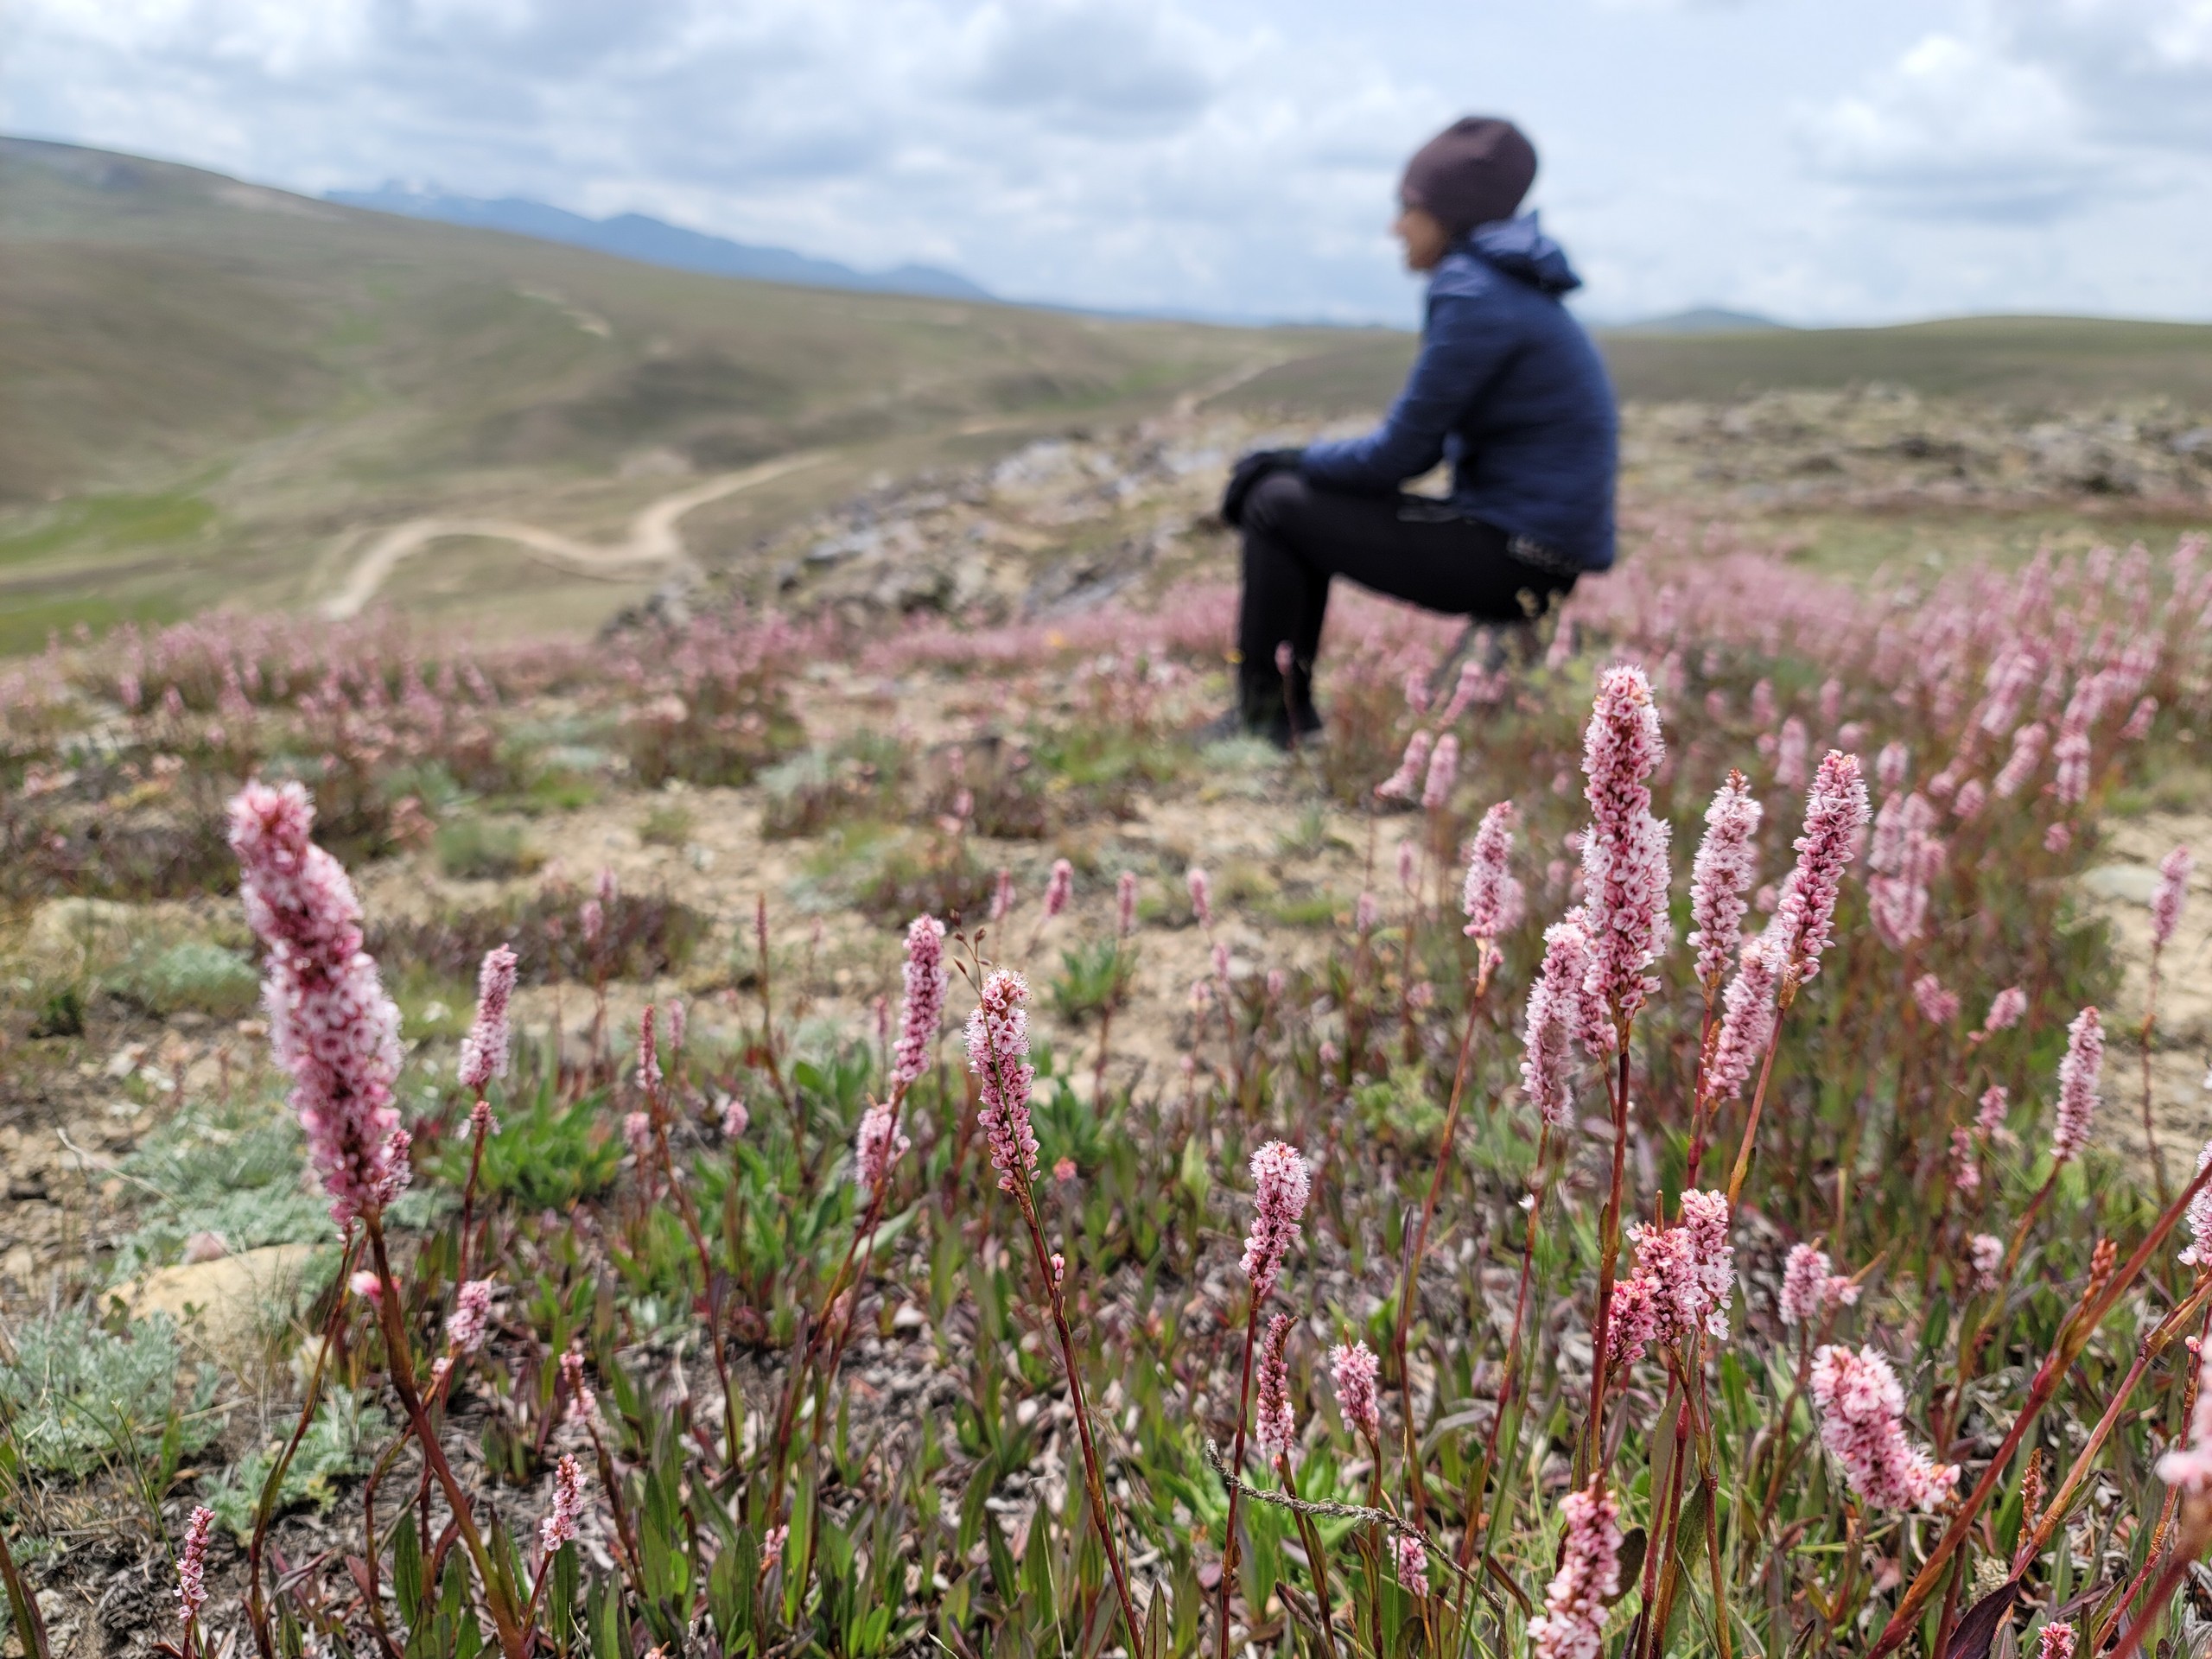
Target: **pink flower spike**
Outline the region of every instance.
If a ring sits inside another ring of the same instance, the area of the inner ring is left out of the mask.
[[[635,1159],[642,1165],[651,1155],[653,1140],[652,1118],[649,1114],[640,1109],[626,1114],[623,1120],[623,1134],[626,1143]]]
[[[1193,912],[1202,928],[1211,929],[1212,921],[1210,880],[1206,872],[1199,867],[1192,867],[1187,872],[1186,881]]]
[[[915,917],[906,932],[899,1036],[894,1051],[891,1080],[894,1094],[910,1086],[927,1070],[950,982],[943,956],[944,923],[926,914]]]
[[[1984,1136],[1993,1139],[2005,1134],[2009,1109],[2009,1091],[2002,1085],[1993,1084],[1980,1099],[1975,1122],[1975,1129]]]
[[[1843,874],[1852,860],[1857,835],[1868,823],[1868,799],[1856,757],[1831,750],[1821,762],[1808,797],[1802,832],[1794,844],[1800,857],[1783,891],[1777,914],[1782,944],[1785,992],[1790,992],[1817,975],[1821,956],[1828,943]]]
[[[1367,1439],[1379,1440],[1380,1421],[1376,1392],[1379,1360],[1362,1340],[1351,1344],[1340,1344],[1332,1351],[1331,1367],[1337,1402],[1345,1423]]]
[[[1415,731],[1409,739],[1398,770],[1374,789],[1375,795],[1386,798],[1407,798],[1422,784],[1427,773],[1433,739],[1426,729]]]
[[[1974,1274],[1974,1289],[1978,1293],[1987,1293],[1999,1288],[2001,1282],[1999,1274],[2005,1254],[2004,1241],[1993,1234],[1977,1233],[1969,1241],[1970,1262]]]
[[[742,1097],[730,1096],[724,1105],[721,1127],[725,1140],[734,1141],[742,1137],[749,1125],[749,1112]]]
[[[2151,902],[2154,947],[2162,948],[2171,941],[2180,921],[2193,868],[2193,859],[2186,846],[2176,846],[2159,865],[2160,879]]]
[[[1117,938],[1126,939],[1132,931],[1136,918],[1137,878],[1133,871],[1123,871],[1117,880]]]
[[[1542,1124],[1554,1128],[1564,1128],[1571,1120],[1574,1085],[1574,1065],[1572,1044],[1583,1025],[1584,1001],[1582,985],[1587,969],[1588,939],[1579,923],[1568,919],[1547,929],[1543,963],[1529,995],[1525,1017],[1522,1071],[1522,1085]]]
[[[644,1007],[640,1018],[638,1052],[638,1080],[640,1087],[649,1096],[657,1096],[663,1082],[663,1075],[658,1062],[655,1026],[656,1012],[652,1004]]]
[[[1786,1256],[1778,1305],[1780,1321],[1789,1327],[1817,1323],[1825,1308],[1824,1287],[1834,1269],[1829,1256],[1809,1243],[1794,1245]]]
[[[1010,871],[1001,867],[996,873],[988,914],[988,920],[994,924],[1001,921],[1014,908],[1015,894]]]
[[[2212,1389],[2201,1386],[2192,1409],[2187,1447],[2171,1450],[2162,1456],[2155,1466],[2155,1473],[2163,1483],[2199,1497],[2212,1491]]]
[[[1665,754],[1660,721],[1643,671],[1624,664],[1605,671],[1586,733],[1584,770],[1592,823],[1582,845],[1586,924],[1591,938],[1591,958],[1585,990],[1616,1023],[1631,1020],[1656,984],[1645,973],[1667,943],[1669,893],[1668,826],[1653,817],[1648,780]]]
[[[375,961],[362,949],[359,902],[342,866],[308,838],[315,811],[304,790],[295,782],[278,788],[251,782],[229,804],[229,839],[241,867],[241,894],[250,925],[267,949],[264,996],[275,1058],[294,1080],[289,1100],[305,1131],[311,1157],[340,1225],[381,1210],[408,1182],[407,1146],[393,1096],[401,1062],[398,1010],[384,991]]]
[[[581,1352],[571,1351],[563,1354],[561,1363],[563,1379],[570,1396],[567,1414],[569,1420],[589,1423],[596,1414],[595,1396],[584,1375],[584,1357]]]
[[[2083,1008],[2069,1026],[2068,1048],[2057,1071],[2059,1089],[2051,1144],[2053,1159],[2061,1162],[2077,1155],[2085,1145],[2100,1099],[2099,1083],[2104,1046],[2102,1027],[2097,1008],[2091,1007]]]
[[[1020,975],[1001,969],[986,979],[967,1026],[966,1046],[971,1071],[978,1084],[978,1121],[986,1132],[992,1165],[999,1173],[999,1187],[1004,1191],[1027,1190],[1039,1166],[1038,1144],[1031,1130],[1030,1099],[1034,1077],[1025,1007],[1029,992]]]
[[[1511,931],[1521,921],[1524,908],[1522,886],[1510,872],[1514,807],[1510,800],[1496,803],[1485,811],[1471,846],[1463,892],[1463,912],[1468,918],[1464,931],[1466,937],[1493,941]]]
[[[1399,1534],[1396,1540],[1395,1554],[1396,1580],[1402,1589],[1418,1599],[1425,1599],[1429,1592],[1427,1554],[1421,1540],[1409,1534]]]
[[[1961,999],[1958,994],[1946,989],[1934,973],[1919,976],[1911,987],[1916,1004],[1923,1018],[1933,1026],[1948,1027],[1957,1018],[1961,1008]]]
[[[1296,1435],[1294,1417],[1290,1402],[1286,1350],[1293,1323],[1288,1316],[1279,1313],[1271,1318],[1264,1339],[1258,1372],[1255,1429],[1257,1443],[1263,1459],[1271,1464],[1278,1455],[1287,1455],[1294,1446]]]
[[[379,1302],[383,1293],[383,1281],[372,1269],[358,1269],[348,1277],[348,1287],[355,1294],[362,1297],[373,1304]]]
[[[1558,1570],[1546,1590],[1544,1615],[1530,1622],[1528,1633],[1535,1659],[1599,1659],[1608,1605],[1619,1590],[1619,1554],[1623,1540],[1618,1525],[1618,1506],[1604,1485],[1602,1473],[1593,1476],[1586,1490],[1567,1493],[1560,1502],[1564,1529]]]
[[[1052,867],[1044,902],[1044,917],[1048,920],[1057,917],[1065,911],[1071,893],[1073,871],[1071,861],[1060,857]]]
[[[1717,990],[1729,963],[1739,952],[1740,929],[1747,907],[1746,896],[1756,876],[1756,849],[1752,842],[1764,811],[1741,771],[1732,771],[1709,805],[1706,817],[1707,831],[1694,861],[1690,911],[1695,926],[1688,941],[1696,953],[1696,973],[1708,996]]]
[[[2191,1198],[2184,1217],[2193,1242],[2179,1254],[2178,1260],[2184,1265],[2199,1268],[2212,1267],[2212,1182],[2209,1182]],[[2208,1142],[2196,1160],[2196,1170],[2201,1173],[2212,1160],[2212,1142]]]
[[[1777,995],[1781,978],[1778,945],[1765,935],[1744,943],[1738,973],[1724,994],[1722,1021],[1701,1090],[1714,1103],[1738,1098],[1755,1066],[1759,1064],[1772,1037],[1777,1018]]]
[[[1904,1395],[1890,1363],[1877,1350],[1827,1345],[1815,1352],[1810,1376],[1824,1446],[1842,1466],[1851,1489],[1873,1507],[1887,1510],[1936,1509],[1955,1488],[1960,1472],[1956,1465],[1939,1465],[1906,1439],[1903,1427]]]
[[[552,1510],[540,1524],[543,1551],[549,1557],[575,1537],[582,1508],[582,1472],[574,1455],[563,1453],[557,1465]]]
[[[480,967],[479,998],[474,1023],[461,1048],[459,1079],[464,1088],[480,1095],[490,1080],[506,1075],[509,1063],[509,1007],[517,977],[517,957],[510,946],[501,945],[486,953]]]
[[[2053,1621],[2045,1624],[2040,1630],[2037,1659],[2074,1659],[2076,1643],[2076,1635],[2074,1626],[2069,1623]]]
[[[854,1173],[855,1182],[864,1198],[870,1197],[885,1186],[893,1166],[911,1146],[910,1139],[898,1128],[895,1110],[889,1103],[872,1103],[863,1113],[856,1133]]]
[[[445,1323],[449,1343],[456,1352],[471,1355],[480,1351],[486,1340],[494,1281],[489,1278],[466,1281],[456,1294],[455,1308]]]
[[[207,1599],[204,1580],[205,1562],[214,1513],[205,1505],[195,1507],[189,1518],[177,1560],[178,1595],[181,1623],[190,1631]]]
[[[1427,772],[1421,802],[1424,810],[1440,811],[1447,804],[1457,778],[1459,758],[1459,742],[1455,734],[1447,732],[1436,740]]]
[[[1255,1301],[1264,1302],[1274,1292],[1286,1256],[1300,1235],[1300,1221],[1310,1192],[1310,1169],[1301,1154],[1288,1143],[1278,1141],[1266,1143],[1251,1156],[1250,1170],[1255,1181],[1255,1217],[1241,1264],[1252,1282]]]
[[[2024,988],[2015,986],[2000,990],[1993,1000],[1983,1026],[1984,1035],[1993,1034],[2016,1026],[2027,1010],[2028,1000]]]

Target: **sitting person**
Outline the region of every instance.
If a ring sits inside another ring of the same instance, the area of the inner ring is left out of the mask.
[[[1472,117],[1459,121],[1414,154],[1403,175],[1397,234],[1409,270],[1430,272],[1421,350],[1405,387],[1379,429],[1360,438],[1256,453],[1237,461],[1221,508],[1223,519],[1243,533],[1237,707],[1207,729],[1211,736],[1260,732],[1282,746],[1319,728],[1311,683],[1332,579],[1340,575],[1373,591],[1480,622],[1534,621],[1586,571],[1605,570],[1613,562],[1617,415],[1609,378],[1592,340],[1560,301],[1580,282],[1533,213],[1514,216],[1536,171],[1534,149],[1510,122]],[[1402,486],[1443,459],[1452,461],[1452,492],[1445,499],[1403,493]]]

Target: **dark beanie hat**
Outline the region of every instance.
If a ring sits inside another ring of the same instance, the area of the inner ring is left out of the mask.
[[[1479,224],[1512,216],[1535,177],[1538,162],[1532,145],[1512,123],[1497,118],[1466,117],[1457,121],[1420,149],[1407,165],[1400,189],[1404,201],[1433,215],[1455,235]]]

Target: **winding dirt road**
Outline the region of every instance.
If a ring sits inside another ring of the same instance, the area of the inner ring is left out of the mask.
[[[438,540],[463,537],[505,540],[523,547],[531,556],[566,573],[615,581],[678,564],[687,555],[677,525],[682,518],[700,506],[822,461],[828,452],[812,451],[786,456],[703,481],[648,504],[632,519],[626,539],[611,544],[582,542],[540,527],[511,520],[434,518],[411,519],[380,532],[361,552],[322,607],[325,616],[340,620],[355,616],[372,601],[398,565]]]

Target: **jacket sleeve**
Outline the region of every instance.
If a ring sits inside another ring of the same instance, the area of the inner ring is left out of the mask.
[[[1377,429],[1359,438],[1319,442],[1305,449],[1300,469],[1306,479],[1325,487],[1354,493],[1387,493],[1431,468],[1444,456],[1446,435],[1512,350],[1516,339],[1507,317],[1474,296],[1440,296],[1432,300],[1421,352],[1402,392]]]

